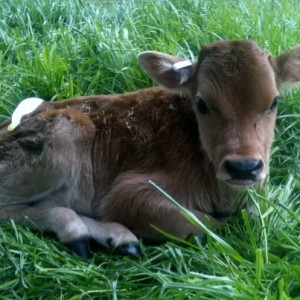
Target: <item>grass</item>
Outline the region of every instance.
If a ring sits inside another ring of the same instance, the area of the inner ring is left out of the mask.
[[[0,299],[243,299],[260,299],[275,300],[300,299],[300,179],[300,91],[296,90],[284,92],[285,99],[280,105],[276,133],[270,168],[270,186],[259,194],[249,191],[249,201],[257,207],[256,212],[252,217],[245,211],[214,232],[207,228],[204,239],[194,237],[186,241],[172,241],[160,246],[145,246],[145,257],[135,260],[104,251],[97,253],[92,260],[84,260],[71,254],[53,238],[27,229],[12,222],[2,224],[0,230]],[[82,0],[64,1],[52,0],[20,1],[9,0],[0,2],[0,120],[7,119],[19,100],[33,95],[52,101],[80,95],[125,92],[152,85],[151,81],[138,67],[136,57],[139,52],[146,50],[155,50],[188,57],[195,59],[200,45],[219,39],[254,39],[264,48],[275,55],[288,49],[300,42],[300,2],[296,0],[247,0],[213,1],[190,0],[114,1]],[[184,213],[197,227],[204,228],[189,212]]]

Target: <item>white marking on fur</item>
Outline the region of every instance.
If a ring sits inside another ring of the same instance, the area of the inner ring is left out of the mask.
[[[59,233],[58,233],[60,241],[64,243],[66,243],[74,241],[79,239],[82,238],[90,237],[89,229],[88,228],[83,221],[79,218],[75,220],[69,221],[66,225],[64,229],[63,227]]]

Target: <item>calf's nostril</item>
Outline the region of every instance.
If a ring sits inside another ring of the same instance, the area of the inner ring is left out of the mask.
[[[261,171],[263,167],[263,163],[262,160],[258,160],[258,161],[255,165],[252,170],[252,174],[254,175],[258,175]]]

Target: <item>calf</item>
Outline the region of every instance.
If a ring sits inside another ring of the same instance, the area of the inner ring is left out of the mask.
[[[261,185],[267,175],[269,150],[272,142],[280,87],[286,82],[296,82],[300,80],[300,45],[275,59],[263,51],[253,41],[218,41],[201,49],[198,59],[195,63],[157,52],[144,52],[139,55],[138,61],[148,74],[162,86],[119,95],[81,97],[54,103],[44,102],[36,110],[22,118],[21,123],[14,131],[7,131],[8,121],[0,126],[0,220],[12,219],[27,225],[35,224],[39,229],[55,232],[61,242],[71,244],[75,252],[83,256],[89,256],[88,242],[90,238],[107,247],[122,247],[126,252],[138,253],[137,236],[158,236],[151,224],[184,239],[190,233],[198,234],[198,230],[183,217],[176,207],[149,183],[150,178],[201,220],[207,215],[213,223],[238,211],[243,206],[245,187]]]

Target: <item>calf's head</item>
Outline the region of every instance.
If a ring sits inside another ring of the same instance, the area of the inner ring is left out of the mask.
[[[140,64],[151,77],[163,86],[177,93],[182,93],[191,98],[199,129],[201,144],[215,168],[217,178],[233,186],[248,186],[254,183],[262,181],[266,176],[268,165],[268,153],[273,140],[277,104],[280,97],[280,88],[284,83],[300,81],[300,45],[294,48],[288,52],[274,58],[259,48],[253,41],[219,41],[207,46],[202,47],[197,62],[195,63],[161,53],[148,51],[141,53],[138,58]]]

